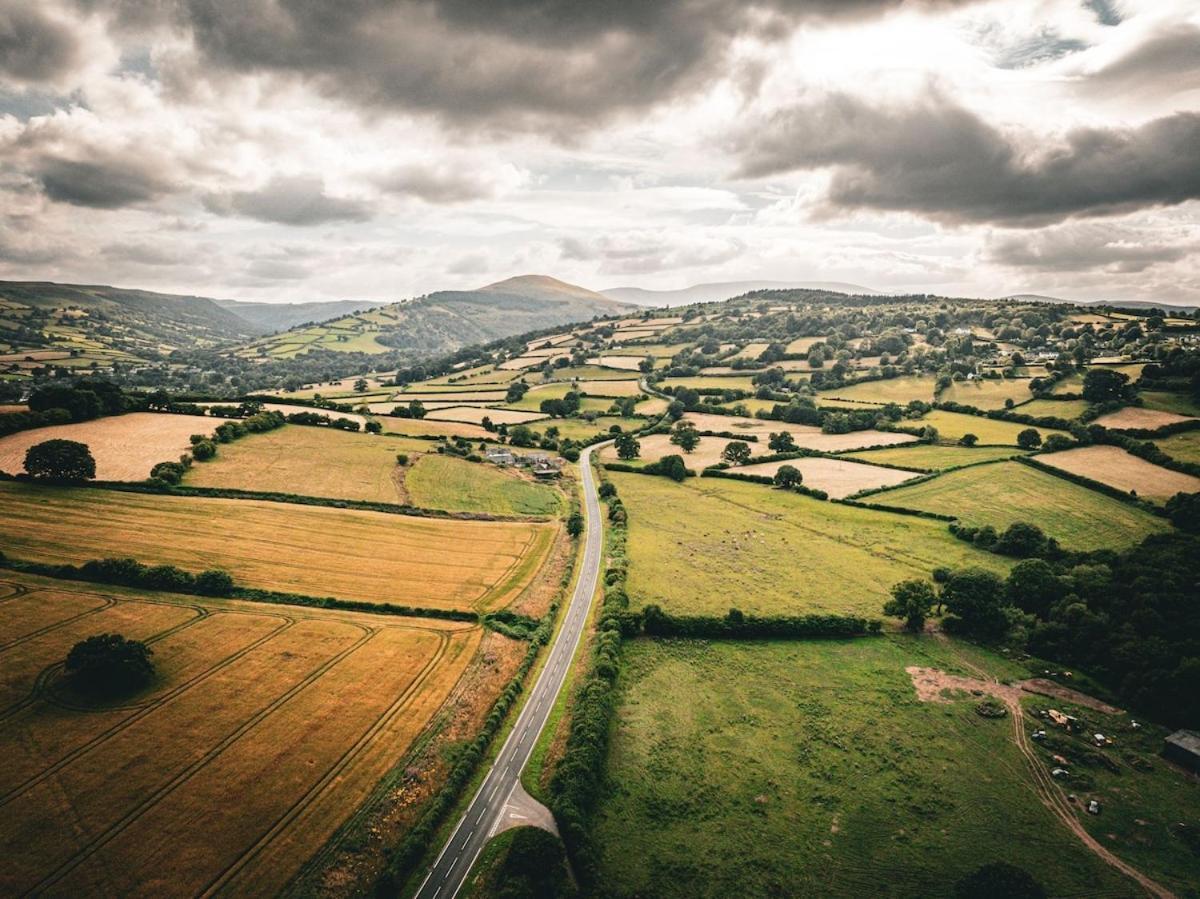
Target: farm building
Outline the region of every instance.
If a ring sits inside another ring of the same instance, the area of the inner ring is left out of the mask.
[[[1165,738],[1162,753],[1164,757],[1193,771],[1200,773],[1200,732],[1188,730],[1179,730]]]

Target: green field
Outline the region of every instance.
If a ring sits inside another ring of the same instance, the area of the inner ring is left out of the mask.
[[[751,375],[733,375],[729,376],[715,375],[705,376],[699,376],[665,379],[661,382],[660,387],[681,387],[695,389],[718,389],[739,390],[753,393],[755,389]]]
[[[904,427],[931,425],[937,429],[941,440],[955,442],[967,433],[974,434],[982,445],[1017,445],[1017,435],[1031,426],[1028,425],[941,410],[933,410],[920,419],[913,422],[906,421],[900,422]],[[1062,434],[1068,436],[1067,432],[1046,428],[1035,428],[1044,439],[1051,434]]]
[[[875,403],[884,403],[893,402],[903,405],[912,400],[921,400],[929,403],[933,401],[934,381],[933,377],[901,376],[894,378],[867,382],[831,390],[818,395],[817,400],[819,405],[826,396],[843,399]]]
[[[1200,430],[1192,430],[1153,441],[1157,446],[1176,460],[1200,464]]]
[[[1082,550],[1128,547],[1155,533],[1170,529],[1164,520],[1095,491],[1017,462],[1000,462],[947,473],[929,481],[884,492],[873,497],[874,502],[959,516],[963,523],[974,526],[991,525],[1000,530],[1017,520],[1034,523],[1069,549]]]
[[[1161,391],[1144,391],[1139,394],[1145,407],[1149,409],[1190,416],[1200,416],[1200,405],[1184,394]]]
[[[927,471],[936,471],[984,462],[1010,458],[1024,453],[1016,448],[985,446],[972,448],[956,446],[918,444],[910,446],[889,448],[842,454],[846,458],[856,461],[883,463]]]
[[[986,411],[1005,408],[1005,400],[1011,399],[1017,405],[1033,398],[1029,388],[1030,380],[1007,378],[954,382],[938,396],[939,401],[969,405]]]
[[[514,472],[502,469],[488,463],[474,463],[453,456],[432,454],[421,457],[406,471],[404,483],[412,504],[422,507],[455,511],[478,511],[501,515],[529,515],[548,516],[557,514],[562,506],[561,494],[552,486],[526,480]]]
[[[1078,399],[1037,399],[1023,405],[1017,410],[1022,414],[1037,417],[1055,417],[1069,420],[1076,419],[1084,413],[1090,405],[1086,400]]]
[[[184,484],[191,486],[243,489],[394,503],[403,501],[397,487],[397,453],[418,454],[433,451],[435,444],[431,441],[392,436],[377,436],[346,432],[328,428],[287,425],[274,431],[250,435],[232,443],[219,445],[218,454],[212,461],[194,464],[185,477]]]
[[[574,418],[539,421],[529,426],[536,432],[544,434],[548,427],[558,427],[560,437],[576,440],[585,440],[599,433],[607,433],[614,424],[626,431],[636,431],[647,426],[648,420],[641,418],[628,418],[617,416],[607,416],[601,415],[591,422],[581,418]]]
[[[1129,896],[1133,886],[1089,853],[1036,799],[1027,763],[1013,743],[1011,719],[987,720],[975,714],[972,700],[937,703],[919,701],[905,668],[912,665],[970,672],[959,667],[952,645],[929,638],[890,636],[876,639],[760,643],[636,640],[626,645],[607,773],[613,786],[601,804],[596,828],[605,894],[620,897],[836,896],[942,897],[951,895],[954,882],[981,864],[1004,859],[1034,872],[1052,896]]]
[[[980,551],[952,537],[943,522],[819,501],[745,482],[694,478],[679,485],[665,478],[625,473],[609,474],[629,512],[629,595],[635,608],[654,602],[675,613],[723,614],[734,605],[747,612],[772,613],[830,612],[878,615],[891,586],[901,579],[927,575],[935,566],[979,565],[1003,572],[1010,563],[998,556]]]

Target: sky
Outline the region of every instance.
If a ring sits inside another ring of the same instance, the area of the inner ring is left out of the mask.
[[[984,297],[1033,292],[1071,298],[1200,304],[1200,3],[1181,0],[338,0],[0,0],[0,278],[95,283],[249,300],[396,300],[437,290],[474,287],[517,274],[544,273],[594,289],[628,286],[669,289],[705,282],[749,279],[845,281],[881,290]]]

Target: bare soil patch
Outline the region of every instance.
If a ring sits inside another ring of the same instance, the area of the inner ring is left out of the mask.
[[[1095,423],[1114,430],[1131,429],[1141,429],[1152,430],[1178,423],[1195,420],[1185,416],[1173,413],[1130,406],[1113,413],[1095,419]]]

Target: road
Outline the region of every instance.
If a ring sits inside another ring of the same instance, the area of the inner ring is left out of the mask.
[[[565,681],[572,660],[585,628],[598,581],[602,552],[602,530],[600,510],[591,463],[594,446],[584,449],[580,460],[581,486],[585,507],[585,552],[563,624],[552,643],[546,663],[529,693],[514,727],[479,789],[445,845],[416,895],[420,899],[453,899],[461,888],[469,872],[499,821],[500,816],[530,757]]]

